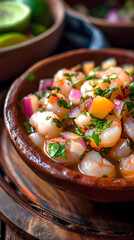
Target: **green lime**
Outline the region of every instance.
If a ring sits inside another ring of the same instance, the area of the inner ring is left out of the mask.
[[[46,31],[47,29],[45,26],[37,23],[32,23],[34,24],[31,24],[30,28],[30,32],[35,36],[36,36]]]
[[[52,18],[48,7],[45,1],[46,0],[16,0],[17,2],[21,2],[25,4],[31,8],[32,12],[32,18],[33,22],[37,22],[38,23],[43,24],[47,27],[50,27],[52,23]]]
[[[28,37],[25,35],[21,33],[17,33],[13,32],[15,33],[9,32],[11,33],[5,33],[0,35],[0,48],[1,48],[17,44],[25,41],[28,40]]]
[[[30,23],[31,19],[31,9],[27,6],[25,4],[19,3],[12,1],[6,1],[4,2],[0,2],[0,33],[15,31],[16,32],[22,32],[25,30],[26,30]]]

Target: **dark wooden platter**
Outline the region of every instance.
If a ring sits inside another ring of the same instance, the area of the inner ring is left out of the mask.
[[[41,180],[30,168],[28,168],[16,152],[10,141],[3,123],[2,117],[0,120],[0,162],[1,166],[0,171],[0,215],[3,221],[13,228],[13,230],[19,232],[23,238],[13,238],[16,239],[34,238],[47,240],[52,239],[59,239],[68,240],[83,239],[81,240],[89,239],[93,240],[102,239],[100,240],[107,239],[125,240],[134,239],[134,222],[133,218],[134,210],[134,202],[124,203],[99,203],[78,198],[62,191]]]

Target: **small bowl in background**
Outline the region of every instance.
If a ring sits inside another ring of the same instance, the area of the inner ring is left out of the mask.
[[[80,172],[74,171],[66,167],[62,166],[49,158],[40,151],[31,141],[29,137],[24,129],[24,114],[21,107],[17,104],[22,100],[22,98],[30,93],[35,92],[38,88],[39,80],[53,77],[57,70],[64,68],[69,68],[77,64],[87,60],[92,60],[96,62],[96,65],[99,65],[103,60],[111,57],[115,57],[119,65],[126,63],[134,64],[134,53],[130,51],[124,50],[107,49],[95,50],[84,49],[80,50],[76,50],[68,52],[55,56],[46,59],[39,62],[34,65],[19,77],[12,85],[9,91],[5,102],[4,113],[5,124],[9,134],[11,140],[15,148],[21,157],[24,161],[39,177],[57,187],[63,190],[80,197],[102,202],[112,202],[127,201],[134,200],[134,179],[112,178],[104,178],[88,176],[81,174]],[[35,78],[33,81],[29,81],[26,77],[27,74],[34,74]]]
[[[39,60],[45,57],[46,57],[53,52],[57,45],[59,41],[62,34],[64,23],[65,14],[65,10],[64,5],[61,0],[46,0],[46,4],[47,3],[51,13],[53,21],[53,25],[45,32],[22,43],[0,49],[0,82],[10,81],[18,76],[34,63]]]
[[[110,23],[109,23],[104,19],[99,18],[91,16],[92,15],[84,15],[90,22],[101,30],[105,35],[108,40],[112,46],[119,47],[134,48],[134,43],[133,38],[134,40],[134,22],[121,24],[117,23],[116,24]],[[75,12],[73,13],[78,14],[82,15],[72,7],[76,4],[77,4],[81,3],[86,6],[90,9],[99,5],[103,2],[105,1],[103,0],[96,0],[92,1],[86,0],[80,1],[82,0],[63,0],[68,4],[66,4],[68,11]],[[122,0],[119,2],[123,2]]]

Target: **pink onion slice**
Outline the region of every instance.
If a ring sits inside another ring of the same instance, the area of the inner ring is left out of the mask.
[[[39,86],[39,91],[46,91],[47,89],[47,87],[51,87],[52,89],[53,83],[53,79],[42,79],[41,81],[40,79]]]
[[[91,96],[88,100],[87,105],[87,110],[89,111],[93,101],[93,98]]]
[[[86,150],[87,149],[87,145],[85,140],[82,138],[81,138],[76,142],[79,142],[85,149]]]
[[[63,132],[59,134],[65,139],[68,140],[78,140],[82,138],[76,134],[69,132]]]
[[[69,97],[69,99],[71,102],[72,100],[74,105],[78,105],[80,103],[81,93],[80,91],[76,89],[72,89],[70,92]]]
[[[114,99],[113,104],[114,102],[114,107],[116,116],[120,119],[122,117],[121,114],[124,104],[124,102],[120,100],[116,99]]]
[[[30,118],[32,114],[38,110],[39,103],[38,100],[37,96],[31,94],[27,96],[22,99],[22,104],[25,115],[29,118]]]
[[[81,113],[79,106],[78,106],[74,108],[69,112],[69,118],[74,118],[78,117]]]

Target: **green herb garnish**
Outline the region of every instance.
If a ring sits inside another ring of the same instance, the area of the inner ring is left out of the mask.
[[[60,92],[61,89],[57,86],[52,87],[54,88],[48,87],[47,86],[47,90],[51,91],[56,90],[57,90],[57,93]]]
[[[46,111],[46,108],[44,107],[38,109],[39,112],[42,112]]]
[[[97,87],[97,91],[95,93],[96,96],[100,95],[98,96],[105,96],[103,95],[108,94],[108,98],[110,98],[112,94],[112,92],[118,90],[118,88],[113,87],[110,89],[106,89],[104,90],[99,87],[98,89]]]
[[[54,143],[49,143],[48,146],[48,151],[50,155],[50,157],[54,158],[59,157],[66,159],[65,146],[65,144],[64,143],[60,144],[58,143],[60,142],[56,142]]]
[[[68,109],[72,109],[71,108],[73,102],[72,101],[68,102],[67,102],[62,98],[58,100],[57,104],[59,107],[63,107]]]
[[[45,91],[42,91],[42,93],[43,97],[50,98],[51,94]]]
[[[63,126],[63,125],[60,119],[54,118],[53,117],[53,122],[55,122],[57,127],[60,128]]]
[[[27,133],[30,134],[34,132],[34,131],[33,127],[29,124],[30,123],[24,122],[24,125]]]
[[[97,146],[99,146],[99,142],[101,142],[101,139],[99,137],[100,134],[99,133],[95,133],[95,130],[92,135],[92,137],[94,140]]]
[[[108,77],[112,80],[119,78],[118,77],[116,73],[113,73]]]
[[[26,78],[30,81],[33,81],[35,79],[35,75],[33,74],[28,74],[24,76],[26,77],[24,78]]]
[[[92,79],[96,79],[97,77],[95,73],[94,73],[90,75],[85,77],[86,78],[84,78],[80,80],[75,82],[72,87],[74,88],[76,85],[83,81],[86,81]]]
[[[105,174],[104,174],[100,177],[104,178],[108,178],[109,177]]]

